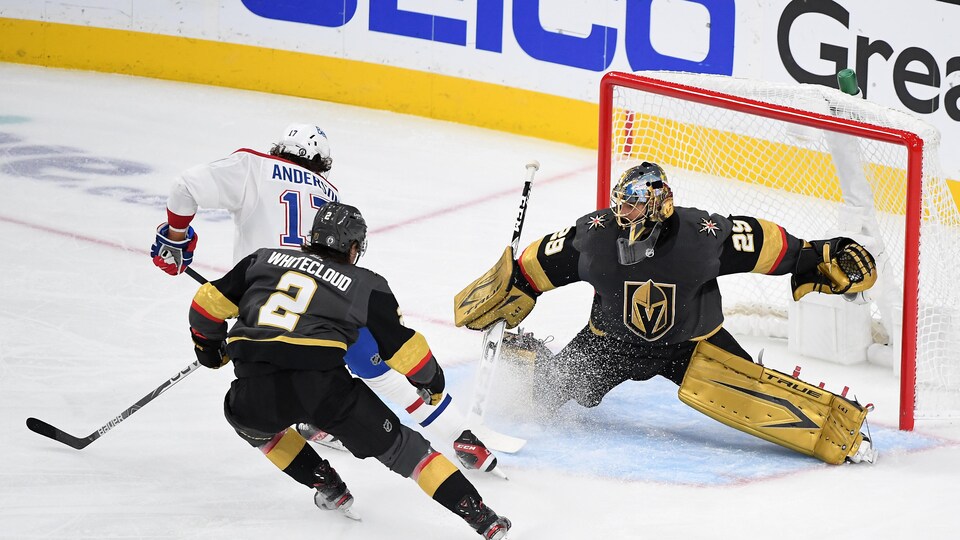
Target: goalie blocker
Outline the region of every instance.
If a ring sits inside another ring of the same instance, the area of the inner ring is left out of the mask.
[[[505,320],[507,328],[514,328],[532,311],[539,295],[522,275],[514,258],[514,249],[508,246],[496,264],[484,274],[455,295],[454,302],[455,314],[455,323],[457,327],[466,326],[471,329],[481,330],[501,319]]]
[[[701,341],[695,349],[678,392],[679,399],[696,410],[731,427],[831,464],[840,464],[847,458],[856,456],[864,439],[860,431],[868,410],[858,403],[732,354],[706,341]]]

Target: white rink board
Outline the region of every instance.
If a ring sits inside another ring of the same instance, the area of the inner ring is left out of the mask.
[[[845,66],[858,69],[869,100],[918,113],[942,132],[945,148],[960,146],[960,54],[953,30],[960,25],[960,4],[944,0],[905,3],[899,0],[796,1],[570,0],[543,2],[512,0],[410,0],[395,2],[346,0],[342,3],[303,0],[286,2],[207,0],[82,0],[70,3],[5,0],[0,4],[0,17],[20,18],[204,39],[362,61],[498,84],[596,103],[599,78],[603,72],[665,69],[716,73],[777,82],[831,82],[834,74]],[[960,154],[945,152],[942,157],[948,178],[960,178]]]

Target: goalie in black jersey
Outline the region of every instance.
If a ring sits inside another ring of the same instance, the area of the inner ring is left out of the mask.
[[[300,249],[263,248],[244,258],[222,278],[203,285],[195,295],[190,312],[191,331],[198,360],[207,367],[218,368],[233,360],[235,376],[223,404],[226,418],[240,436],[296,481],[315,490],[314,501],[322,509],[339,511],[358,520],[352,509],[353,495],[328,461],[321,458],[292,425],[306,422],[336,436],[358,458],[375,457],[395,473],[414,479],[426,494],[463,519],[487,540],[503,539],[512,524],[491,510],[462,472],[415,431],[405,426],[362,380],[350,375],[343,360],[346,349],[357,340],[360,327],[369,328],[387,365],[406,376],[426,403],[434,404],[441,398],[445,384],[443,372],[423,335],[403,325],[397,301],[383,276],[355,265],[366,246],[366,223],[356,207],[328,201],[316,214],[309,242]],[[225,319],[238,318],[228,333]]]
[[[455,324],[479,330],[503,318],[512,329],[531,312],[540,293],[581,280],[596,288],[589,322],[563,350],[551,358],[543,346],[534,367],[534,393],[539,405],[553,411],[571,399],[586,407],[595,407],[610,390],[628,380],[646,380],[660,374],[677,384],[681,401],[732,427],[830,463],[873,461],[876,454],[868,438],[859,432],[868,411],[859,404],[753,362],[750,356],[722,326],[723,316],[717,276],[749,272],[774,275],[791,274],[794,300],[812,291],[829,294],[856,293],[870,288],[877,279],[875,261],[865,248],[849,238],[807,241],[794,237],[777,224],[750,216],[721,216],[693,208],[675,207],[666,173],[656,164],[646,162],[625,171],[612,191],[611,208],[592,212],[578,219],[575,225],[538,239],[523,250],[516,261],[509,246],[495,267],[455,296]]]

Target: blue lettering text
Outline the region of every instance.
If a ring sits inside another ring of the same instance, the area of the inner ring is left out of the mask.
[[[539,19],[539,10],[540,0],[513,0],[513,27],[518,44],[530,56],[539,60],[595,71],[604,71],[610,66],[616,49],[617,33],[616,29],[592,24],[590,34],[584,38],[547,31],[542,26]]]
[[[370,0],[370,11],[369,30],[374,31],[458,45],[466,45],[466,22],[461,20],[398,9],[399,0]]]
[[[628,0],[626,10],[625,47],[631,69],[635,71],[646,70],[667,70],[730,75],[733,71],[735,18],[735,0],[689,0],[705,7],[710,15],[709,36],[709,51],[701,62],[667,56],[656,51],[650,42],[651,28],[651,20],[650,16],[652,0]]]
[[[541,0],[512,0],[512,31],[521,50],[533,59],[600,73],[612,67],[617,47],[618,32],[622,32],[626,57],[631,70],[679,70],[703,73],[732,74],[733,67],[735,20],[735,0],[684,0],[704,7],[709,15],[709,25],[702,30],[709,33],[708,50],[702,61],[679,58],[657,51],[651,43],[651,8],[654,0],[625,0],[625,19],[621,27],[593,24],[585,37],[544,29],[540,19]],[[401,9],[399,0],[369,0],[369,27],[370,31],[467,47],[468,21],[431,14]],[[345,26],[356,14],[358,0],[243,0],[243,5],[257,15],[272,19],[331,27]],[[476,0],[474,48],[495,53],[503,53],[505,0]]]
[[[357,0],[242,0],[243,5],[253,13],[264,18],[294,22],[304,23],[327,27],[341,27],[351,20],[355,14],[357,7]]]

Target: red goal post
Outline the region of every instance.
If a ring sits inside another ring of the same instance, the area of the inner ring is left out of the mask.
[[[959,298],[948,273],[950,263],[960,264],[960,217],[939,167],[937,130],[916,118],[822,86],[770,83],[710,75],[665,72],[609,73],[603,77],[600,85],[597,208],[609,207],[610,188],[624,169],[646,159],[666,168],[679,206],[696,206],[716,213],[753,215],[777,222],[799,237],[811,239],[843,235],[858,239],[879,256],[881,282],[869,315],[876,346],[871,346],[871,358],[884,358],[901,373],[899,423],[901,430],[913,430],[915,418],[960,417],[960,361],[957,357],[960,329]],[[750,278],[730,284],[721,279],[726,311],[741,311],[755,334],[771,333],[765,319],[773,319],[774,335],[783,335],[790,287],[778,278]],[[753,284],[778,279],[777,284]]]

